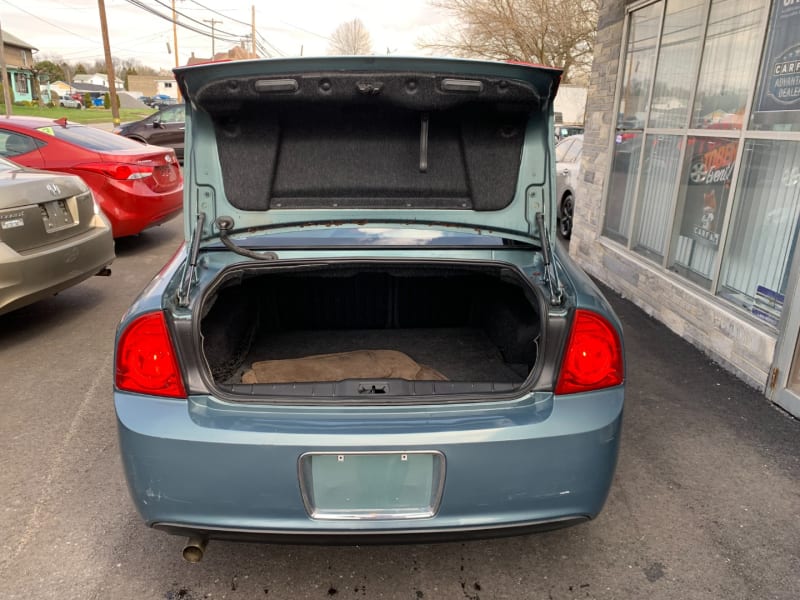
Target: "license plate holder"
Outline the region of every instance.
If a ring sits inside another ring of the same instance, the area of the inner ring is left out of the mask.
[[[76,224],[74,218],[67,201],[62,199],[48,202],[41,205],[42,209],[42,217],[45,229],[47,233],[58,231]]]
[[[334,520],[374,520],[431,518],[438,510],[444,485],[445,465],[444,455],[437,451],[331,452],[307,453],[300,457],[299,466],[300,487],[306,510],[311,518]]]

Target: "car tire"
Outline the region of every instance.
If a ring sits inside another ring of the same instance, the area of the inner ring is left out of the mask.
[[[574,210],[574,198],[572,194],[568,192],[564,196],[561,201],[559,208],[558,225],[558,230],[559,234],[563,239],[568,240],[571,238]]]

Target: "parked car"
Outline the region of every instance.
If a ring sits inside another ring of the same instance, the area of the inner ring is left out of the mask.
[[[93,200],[92,193],[79,177],[58,174],[25,168],[0,158],[0,314],[6,313],[56,293],[95,275],[108,273],[108,267],[114,259],[114,246],[110,225]]]
[[[64,95],[59,98],[59,107],[83,109],[83,103],[69,95]]]
[[[26,166],[79,175],[90,187],[98,204],[111,222],[114,237],[133,235],[174,217],[182,211],[183,178],[174,150],[153,146],[144,146],[139,143],[102,130],[73,123],[65,119],[51,120],[42,118],[13,116],[0,121],[0,155]]]
[[[173,148],[179,161],[183,163],[185,122],[185,106],[181,104],[163,108],[156,113],[137,121],[126,123],[114,129],[114,133],[130,138],[143,143]]]
[[[114,397],[122,460],[133,500],[148,526],[190,538],[183,557],[199,561],[209,538],[360,543],[510,534],[571,525],[596,517],[608,494],[617,458],[624,391],[624,365],[621,324],[598,289],[551,237],[556,227],[555,166],[552,160],[552,106],[561,70],[515,64],[380,56],[206,64],[175,70],[187,98],[187,146],[193,158],[185,193],[186,243],[124,314],[116,337]]]
[[[568,137],[559,142],[555,149],[556,171],[557,176],[556,195],[558,202],[558,217],[559,233],[563,239],[569,240],[571,237],[575,204],[575,193],[579,179],[583,141],[583,134]]]

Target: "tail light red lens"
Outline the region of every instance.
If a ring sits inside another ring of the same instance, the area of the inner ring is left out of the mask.
[[[622,383],[624,379],[624,371],[621,341],[614,327],[603,316],[590,311],[579,309],[575,313],[555,392],[559,395],[576,393],[611,387]]]
[[[186,398],[187,396],[178,365],[174,348],[162,312],[153,312],[141,316],[130,323],[120,336],[117,349],[116,368],[116,386],[119,390],[151,395],[178,398]]]
[[[87,163],[79,165],[76,168],[102,174],[108,177],[118,180],[130,180],[143,179],[153,176],[155,166],[151,165],[145,165],[111,162],[99,162],[95,163]]]

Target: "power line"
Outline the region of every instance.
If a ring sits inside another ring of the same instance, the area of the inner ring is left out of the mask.
[[[87,36],[76,33],[65,28],[61,26],[51,22],[25,9],[19,7],[15,5],[7,0],[3,0],[6,4],[43,22],[55,28],[82,39],[87,41]],[[99,42],[95,40],[89,40],[95,43],[99,44]]]

